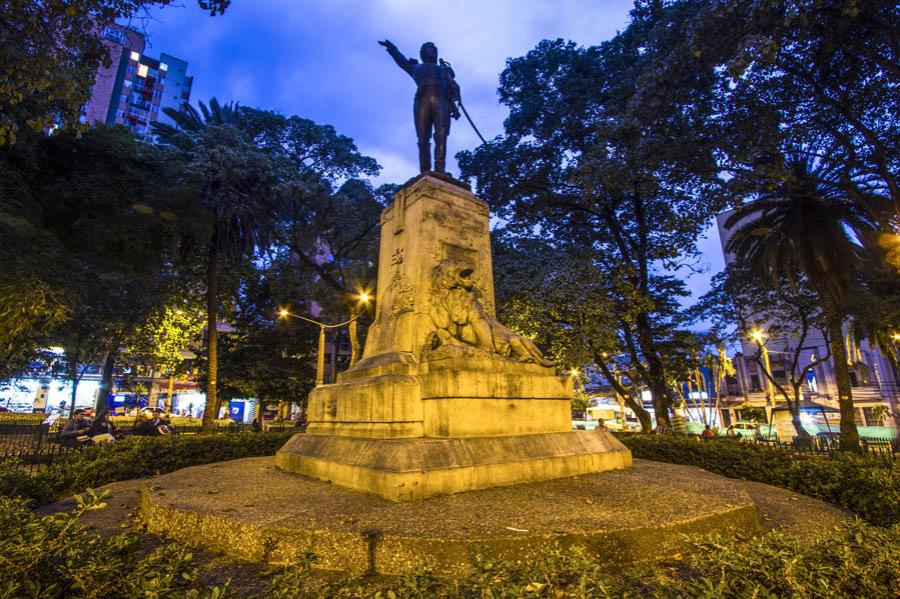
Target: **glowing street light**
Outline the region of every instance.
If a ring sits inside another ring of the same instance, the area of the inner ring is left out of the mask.
[[[336,329],[354,323],[364,312],[360,310],[346,321],[336,324],[328,324],[300,315],[294,314],[285,308],[280,308],[278,312],[279,317],[286,319],[290,317],[305,321],[319,326],[319,334],[317,354],[316,377],[316,386],[324,385],[324,365],[325,343],[325,333],[326,329]],[[361,292],[358,297],[361,303],[366,304],[371,300],[371,296],[365,292]]]

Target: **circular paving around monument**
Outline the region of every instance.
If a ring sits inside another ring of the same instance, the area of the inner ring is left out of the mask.
[[[759,517],[754,502],[738,482],[691,467],[636,460],[633,469],[461,493],[400,504],[275,469],[272,457],[244,459],[189,468],[154,479],[152,486],[144,489],[140,508],[149,531],[250,562],[288,563],[309,550],[317,555],[316,567],[324,569],[398,574],[426,563],[448,574],[466,571],[475,553],[523,562],[553,546],[581,546],[603,563],[617,563],[664,557],[680,551],[682,533],[752,533],[760,530]]]

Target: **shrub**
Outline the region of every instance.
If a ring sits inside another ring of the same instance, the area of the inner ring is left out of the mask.
[[[11,457],[0,461],[0,495],[8,497],[20,497],[29,499],[38,505],[54,501],[58,496],[54,487],[54,477],[46,471],[39,471],[31,474],[20,468],[18,458]]]
[[[859,521],[851,521],[810,543],[784,533],[770,533],[758,538],[695,538],[688,541],[690,551],[684,556],[661,563],[628,566],[619,572],[604,569],[578,549],[554,549],[528,563],[476,559],[472,573],[461,579],[440,578],[427,568],[389,581],[368,577],[347,577],[322,583],[312,575],[309,557],[274,576],[267,598],[274,599],[293,597],[373,597],[384,599],[411,597],[460,598],[469,597],[568,597],[575,598],[648,597],[665,598],[698,597],[720,598],[769,597],[823,597],[844,598],[867,597],[897,597],[900,590],[896,564],[900,562],[900,526],[887,529],[874,527]]]
[[[77,505],[73,512],[40,517],[33,514],[22,499],[0,498],[0,597],[68,598],[73,597],[222,597],[223,589],[196,584],[191,554],[181,545],[165,544],[148,553],[142,551],[139,536],[126,533],[103,537],[86,532],[78,521],[85,512],[104,507],[103,497],[92,492],[76,497]]]
[[[682,565],[674,568],[657,567],[650,585],[655,597],[874,597],[900,597],[900,580],[897,569],[900,558],[900,525],[889,528],[874,527],[857,520],[845,523],[831,534],[821,536],[810,543],[784,533],[776,532],[752,539],[693,539],[688,543],[689,550]]]
[[[852,511],[860,517],[876,525],[889,526],[900,523],[900,464],[877,456],[840,454],[831,457],[821,456],[805,457],[783,449],[737,442],[726,439],[699,440],[685,437],[649,435],[622,435],[618,438],[630,448],[635,458],[695,466],[730,477],[756,481],[778,486],[839,505]]]
[[[196,435],[149,437],[130,437],[117,442],[85,447],[70,453],[52,466],[30,475],[16,470],[13,464],[0,465],[0,493],[28,499],[39,505],[67,494],[101,486],[113,482],[171,472],[185,467],[247,457],[273,455],[290,437],[292,433],[269,433],[253,434],[238,434]]]
[[[47,418],[47,414],[41,413],[27,413],[5,412],[0,412],[0,423],[5,422],[28,423],[32,423],[36,424],[40,423]]]

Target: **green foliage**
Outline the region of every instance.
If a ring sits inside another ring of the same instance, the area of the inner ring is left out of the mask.
[[[673,273],[697,257],[697,242],[707,219],[725,206],[724,184],[715,169],[714,120],[711,110],[710,71],[696,73],[692,84],[669,94],[665,101],[635,108],[630,101],[667,51],[664,41],[647,34],[654,21],[637,16],[628,29],[602,45],[582,49],[572,42],[544,40],[524,57],[510,59],[501,77],[500,98],[510,109],[503,136],[457,157],[464,177],[476,177],[479,192],[509,224],[510,233],[522,237],[535,236],[586,255],[591,284],[600,289],[593,301],[609,304],[608,317],[612,319],[640,380],[652,393],[658,423],[668,425],[668,413],[674,399],[664,351],[685,321],[678,299],[687,295],[686,285]],[[585,299],[584,289],[565,285],[560,291],[573,291],[563,302],[574,305]]]
[[[42,136],[0,150],[0,262],[3,266],[0,309],[0,378],[14,375],[32,359],[37,348],[49,345],[64,345],[73,381],[82,362],[102,359],[130,327],[135,326],[165,293],[168,282],[166,266],[175,260],[175,241],[192,228],[191,208],[163,192],[174,173],[168,153],[154,146],[138,143],[126,129],[112,127],[95,127],[78,139],[71,132],[51,137]]]
[[[578,548],[555,548],[527,562],[474,558],[471,574],[455,578],[444,577],[426,566],[390,581],[363,577],[348,577],[323,583],[312,576],[310,555],[274,576],[267,598],[303,597],[308,598],[340,597],[386,599],[421,597],[447,598],[482,597],[608,598],[629,597],[679,598],[824,597],[844,598],[867,597],[894,597],[900,590],[900,581],[895,566],[900,556],[900,525],[884,530],[855,520],[812,541],[777,532],[754,538],[690,538],[685,555],[661,563],[612,569],[600,565]]]
[[[0,490],[3,494],[29,499],[38,505],[87,488],[95,488],[113,482],[166,473],[190,466],[248,457],[273,455],[294,433],[251,433],[204,435],[178,435],[155,437],[128,437],[118,442],[86,447],[68,454],[49,468],[41,469],[30,475],[17,470],[12,463],[0,463]]]
[[[770,597],[893,597],[900,591],[900,579],[897,575],[896,564],[900,554],[900,525],[883,530],[857,521],[844,524],[834,532],[821,536],[811,543],[784,533],[776,532],[749,539],[692,539],[683,562],[653,569],[648,577],[633,576],[632,583],[637,589],[647,584],[653,597],[667,598],[693,597],[718,598]]]
[[[59,495],[56,490],[54,476],[46,470],[41,470],[31,473],[21,467],[17,458],[13,457],[0,461],[0,495],[7,497],[13,497],[26,498],[36,505],[42,505],[55,501]]]
[[[199,302],[183,302],[190,305],[166,305],[156,309],[149,316],[130,336],[131,343],[128,349],[128,353],[139,354],[150,357],[154,363],[173,372],[180,367],[184,359],[181,352],[190,348],[200,335],[204,326],[203,316],[199,309]]]
[[[0,497],[0,598],[29,597],[44,599],[58,598],[143,597],[221,597],[225,589],[204,587],[196,582],[192,556],[184,546],[165,544],[149,552],[142,550],[140,537],[127,533],[102,537],[86,531],[78,521],[85,512],[105,508],[104,497],[89,490],[84,494],[76,497],[77,507],[70,513],[63,512],[41,517],[31,512],[22,500]]]
[[[738,443],[727,439],[710,439],[701,441],[689,438],[643,435],[623,435],[618,438],[630,449],[635,458],[695,466],[730,477],[756,481],[788,489],[844,507],[863,519],[879,526],[889,526],[900,524],[900,463],[875,456],[838,455],[833,457],[800,457],[789,451],[751,444]]]
[[[234,330],[221,340],[222,353],[219,366],[220,392],[224,398],[241,398],[252,397],[262,400],[292,400],[305,399],[314,385],[315,377],[315,357],[318,329],[305,323],[277,318],[277,311],[281,306],[290,304],[285,297],[304,297],[303,292],[289,293],[277,298],[289,285],[282,277],[293,278],[295,266],[289,267],[279,263],[273,267],[255,266],[243,275],[242,301],[235,305],[229,319]],[[201,371],[206,369],[206,361],[200,361]]]

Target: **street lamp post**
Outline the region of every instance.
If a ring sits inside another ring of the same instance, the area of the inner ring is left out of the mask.
[[[364,310],[358,310],[349,320],[335,324],[328,324],[300,315],[290,313],[287,309],[281,308],[278,313],[280,318],[286,318],[290,317],[305,321],[319,326],[319,333],[316,366],[316,386],[324,385],[325,347],[325,337],[326,329],[335,329],[355,323],[362,314]],[[368,293],[364,292],[358,295],[360,303],[367,305],[372,298]]]

